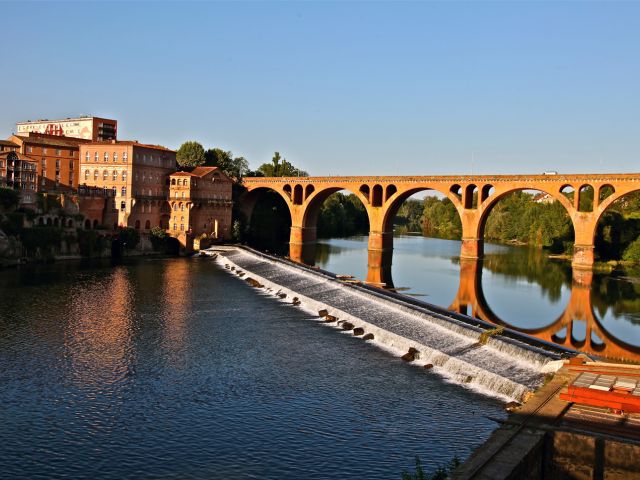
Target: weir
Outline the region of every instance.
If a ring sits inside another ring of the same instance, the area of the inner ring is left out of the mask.
[[[543,385],[546,376],[561,367],[563,358],[571,355],[570,351],[508,329],[496,333],[495,325],[441,309],[408,297],[340,278],[333,274],[267,255],[242,247],[216,247],[205,252],[209,255],[215,255],[218,263],[232,273],[251,280],[253,287],[260,287],[281,301],[300,306],[318,320],[324,316],[326,324],[358,336],[397,355],[407,355],[414,365],[427,368],[447,380],[488,395],[506,400],[525,401],[530,392]]]

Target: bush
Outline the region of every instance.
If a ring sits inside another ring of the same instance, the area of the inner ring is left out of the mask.
[[[162,251],[166,250],[166,243],[168,235],[163,228],[156,226],[151,229],[150,234],[150,241],[152,245],[154,251]]]
[[[6,211],[17,207],[19,203],[19,194],[16,190],[9,188],[0,188],[0,207]]]
[[[640,236],[637,237],[625,250],[623,254],[623,260],[633,262],[640,262]]]
[[[104,249],[106,244],[105,237],[94,230],[89,230],[77,229],[78,245],[81,255],[88,258],[91,258],[101,253]]]
[[[446,466],[440,466],[431,474],[426,474],[421,463],[419,456],[416,456],[415,460],[416,468],[416,473],[412,474],[405,471],[402,474],[402,480],[446,480],[456,467],[457,468],[460,464],[460,460],[455,456]]]
[[[21,234],[23,230],[24,219],[25,215],[19,212],[13,212],[5,215],[4,219],[0,225],[0,229],[4,231],[7,235],[12,236],[17,236]]]
[[[45,255],[51,252],[51,248],[58,248],[62,238],[62,229],[58,227],[38,227],[27,229],[25,229],[21,232],[20,239],[23,245],[30,253],[35,253],[38,248]]]
[[[137,229],[129,227],[121,229],[118,233],[118,239],[121,243],[125,249],[134,249],[138,244],[140,240],[140,235]]]

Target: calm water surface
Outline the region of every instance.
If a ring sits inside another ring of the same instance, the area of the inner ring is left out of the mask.
[[[240,280],[215,267],[209,259],[175,259],[138,262],[114,267],[61,264],[0,271],[0,478],[94,478],[293,479],[400,478],[401,470],[412,467],[415,454],[431,467],[449,460],[454,455],[464,457],[485,440],[496,425],[485,416],[503,417],[502,405],[407,365],[372,346],[309,319],[301,310],[258,294]]]
[[[590,353],[640,362],[640,279],[621,275],[595,274],[579,287],[573,286],[570,262],[550,259],[541,251],[527,248],[485,244],[485,259],[473,266],[479,270],[474,292],[460,287],[474,283],[469,275],[461,274],[460,242],[415,236],[395,236],[392,271],[393,285],[405,293],[446,308],[455,306],[456,302],[469,305],[465,313],[477,315],[547,339],[556,334],[558,342],[567,346],[577,346]],[[352,274],[361,279],[366,278],[367,262],[367,236],[342,239],[321,240],[317,251],[316,265],[336,273]],[[572,343],[566,341],[567,325],[570,320],[571,326]],[[474,312],[471,306],[475,301],[481,308]],[[589,330],[591,342],[582,346],[586,339]]]

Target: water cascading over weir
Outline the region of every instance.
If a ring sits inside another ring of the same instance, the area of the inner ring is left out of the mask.
[[[560,369],[563,357],[571,354],[566,350],[507,329],[496,329],[495,325],[441,309],[407,297],[339,278],[335,275],[241,247],[218,247],[207,251],[224,268],[279,300],[305,309],[312,317],[340,330],[357,336],[397,355],[402,355],[413,364],[440,375],[446,380],[503,400],[522,402],[534,390],[543,384],[546,375]]]

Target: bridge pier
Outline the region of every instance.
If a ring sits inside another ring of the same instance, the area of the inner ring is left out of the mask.
[[[311,265],[315,264],[315,256],[317,233],[315,227],[309,227],[293,226],[292,224],[290,231],[289,254],[290,259],[296,262]]]
[[[480,238],[462,238],[461,251],[461,258],[478,259],[483,257],[484,247],[484,240]]]
[[[577,243],[574,246],[574,251],[572,261],[572,267],[575,269],[592,269],[594,262],[595,262],[594,245],[581,245]]]
[[[393,231],[382,232],[378,231],[371,231],[369,234],[368,249],[368,263],[366,283],[369,283],[389,287],[393,286],[391,274],[393,247]]]

